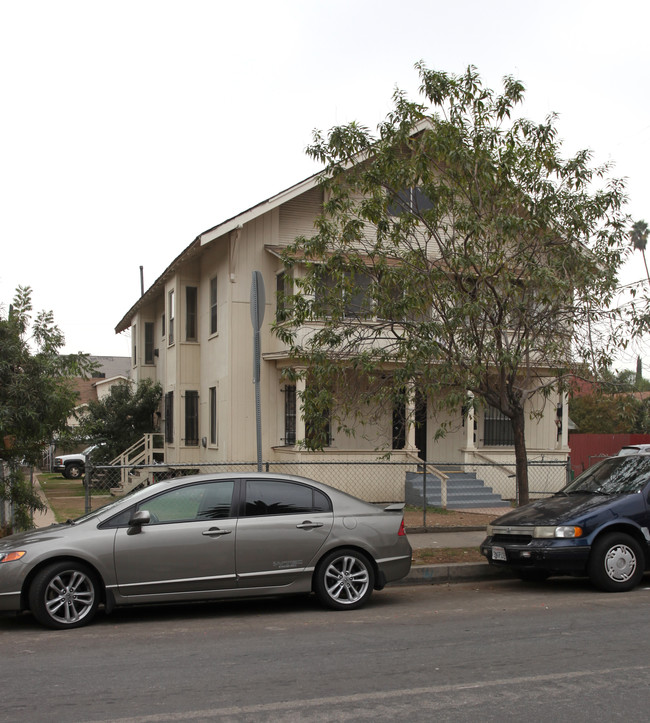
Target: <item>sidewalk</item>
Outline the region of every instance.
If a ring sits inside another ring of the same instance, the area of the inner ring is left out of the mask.
[[[47,499],[43,492],[38,475],[34,474],[33,480],[34,488],[44,504],[47,505],[47,509],[43,512],[37,510],[34,514],[33,519],[34,526],[38,528],[47,526],[57,523],[54,514],[48,504]]]

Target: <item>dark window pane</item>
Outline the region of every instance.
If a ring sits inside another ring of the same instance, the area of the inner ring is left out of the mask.
[[[165,395],[165,443],[173,443],[174,439],[173,418],[173,392],[167,392]]]
[[[209,401],[210,407],[209,413],[210,415],[210,445],[216,445],[217,441],[217,400],[216,387],[211,387],[209,391],[210,397]]]
[[[144,364],[154,364],[154,322],[145,322],[145,355]]]
[[[246,480],[246,516],[301,514],[330,511],[330,501],[324,494],[305,485],[275,480]]]
[[[367,274],[363,273],[359,273],[350,278],[353,287],[346,297],[344,313],[347,318],[365,318],[372,315],[373,309],[371,296],[369,292],[372,281],[371,277]]]
[[[404,189],[397,194],[397,196],[392,199],[388,206],[388,214],[392,216],[398,216],[411,211],[411,189]]]
[[[484,445],[489,446],[510,446],[514,445],[514,431],[512,425],[511,420],[498,410],[492,407],[488,407],[485,411],[484,422]]]
[[[313,512],[327,512],[331,511],[331,504],[329,498],[323,493],[318,490],[314,489],[313,492]]]
[[[186,289],[186,341],[197,341],[197,288],[188,286]]]
[[[388,214],[392,216],[398,216],[407,213],[420,213],[434,207],[434,205],[430,198],[418,187],[412,187],[401,191],[391,200],[388,206]]]
[[[211,335],[216,333],[218,329],[217,302],[217,278],[215,277],[210,280],[210,333]]]
[[[417,186],[413,191],[413,203],[414,211],[418,212],[422,212],[427,210],[433,208],[434,205],[430,198]]]
[[[198,391],[185,391],[185,446],[198,446],[199,441],[198,436]]]
[[[168,297],[168,307],[169,327],[168,331],[169,339],[168,338],[169,344],[174,344],[174,331],[175,309],[175,297],[174,290],[170,290]]]
[[[284,390],[285,400],[285,428],[284,445],[294,445],[296,442],[296,389],[295,385],[287,385]]]

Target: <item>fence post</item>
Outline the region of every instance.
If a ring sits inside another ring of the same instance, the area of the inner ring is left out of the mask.
[[[423,527],[426,528],[426,520],[428,500],[427,499],[427,479],[426,462],[424,461],[422,466],[423,472]]]
[[[91,510],[91,506],[90,487],[92,472],[92,464],[88,458],[86,462],[84,478],[85,492],[85,513],[88,514]]]
[[[4,496],[0,499],[0,530],[4,530],[7,524],[6,517],[7,503]],[[3,487],[2,492],[7,492],[4,488],[5,482],[5,471],[4,462],[0,459],[0,485]]]
[[[441,476],[441,506],[443,509],[447,509],[447,486],[448,476]]]

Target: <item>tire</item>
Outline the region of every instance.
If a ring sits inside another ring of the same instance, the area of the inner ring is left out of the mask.
[[[632,537],[623,533],[612,533],[599,538],[593,546],[588,565],[589,578],[594,585],[602,590],[609,592],[622,592],[629,591],[640,583],[645,570],[645,560],[641,545]]]
[[[524,582],[545,582],[550,576],[549,571],[533,568],[529,569],[517,569],[516,572],[517,576]]]
[[[68,479],[80,479],[83,475],[83,469],[81,465],[77,463],[71,463],[65,466],[65,470],[62,475]]]
[[[30,587],[29,598],[31,612],[40,623],[50,628],[63,629],[79,627],[90,623],[95,616],[100,600],[100,587],[94,573],[82,563],[62,561],[49,566],[37,573]]]
[[[328,608],[340,610],[349,610],[359,608],[366,603],[373,591],[375,579],[374,569],[368,558],[361,552],[350,549],[342,549],[331,552],[322,559],[316,568],[314,582],[314,590],[319,601]]]

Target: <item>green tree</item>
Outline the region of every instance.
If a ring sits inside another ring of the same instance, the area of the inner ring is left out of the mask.
[[[638,427],[643,423],[644,405],[630,394],[609,395],[605,394],[590,394],[572,399],[569,406],[571,419],[576,425],[580,433],[609,434],[619,434],[645,431]]]
[[[650,283],[650,274],[647,263],[646,254],[646,249],[649,231],[647,222],[640,220],[633,224],[630,234],[630,239],[634,249],[641,251],[646,272],[646,277]]]
[[[11,502],[14,511],[15,525],[18,529],[27,529],[31,523],[31,513],[42,508],[42,504],[25,479],[22,470],[23,463],[36,464],[41,460],[43,448],[64,428],[77,403],[76,394],[71,384],[71,379],[91,373],[93,365],[85,354],[61,355],[60,350],[64,343],[64,336],[55,324],[52,311],[42,311],[32,320],[31,288],[19,287],[6,315],[0,310],[0,457],[10,470],[0,485],[0,498]]]
[[[154,431],[154,416],[159,407],[162,391],[160,384],[144,378],[135,385],[130,382],[124,382],[113,386],[109,394],[101,399],[90,401],[80,416],[78,433],[83,439],[101,443],[101,448],[93,457],[93,463],[101,463],[109,461],[128,448],[145,434]]]
[[[296,293],[285,299],[286,320],[276,325],[276,332],[307,371],[294,373],[308,376],[304,402],[307,416],[316,418],[328,411],[346,431],[352,414],[368,419],[368,410],[379,405],[402,403],[415,386],[435,409],[491,405],[512,421],[519,502],[528,501],[527,457],[525,440],[526,404],[561,385],[570,360],[577,355],[601,366],[609,360],[609,347],[594,334],[616,288],[616,274],[626,250],[623,182],[608,178],[608,167],[593,167],[588,150],[563,160],[553,115],[540,124],[511,116],[524,97],[523,84],[506,76],[501,95],[483,86],[475,67],[458,76],[427,69],[421,62],[418,66],[424,103],[411,102],[400,90],[394,93],[394,107],[375,135],[355,122],[316,134],[307,153],[327,166],[322,176],[325,203],[312,238],[299,237],[283,258],[295,275]],[[357,379],[342,391],[342,367],[353,370]],[[314,447],[323,441],[307,440]]]

